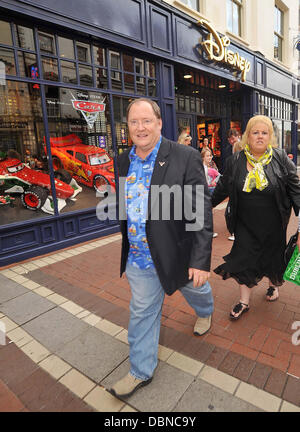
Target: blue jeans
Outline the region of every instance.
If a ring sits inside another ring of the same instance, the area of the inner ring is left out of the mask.
[[[126,275],[130,285],[132,295],[130,303],[130,319],[128,331],[128,340],[130,348],[130,371],[131,375],[138,379],[145,380],[151,378],[157,365],[158,359],[158,348],[161,320],[162,309],[165,293],[161,285],[157,274],[155,268],[143,270],[133,266],[127,263],[126,270]],[[184,297],[191,307],[193,307],[198,317],[207,317],[211,315],[213,311],[213,298],[210,284],[207,282],[202,286],[194,288],[192,280],[180,290]]]

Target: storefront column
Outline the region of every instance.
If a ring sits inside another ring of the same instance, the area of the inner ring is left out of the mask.
[[[159,62],[158,69],[158,82],[160,83],[159,88],[160,104],[163,122],[163,126],[162,133],[166,138],[176,141],[177,137],[176,124],[175,97],[174,70],[173,65],[162,62]]]

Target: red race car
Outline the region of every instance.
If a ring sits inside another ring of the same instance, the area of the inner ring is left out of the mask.
[[[19,160],[14,158],[6,158],[0,161],[0,186],[3,191],[10,194],[15,193],[21,194],[21,201],[26,208],[32,210],[38,210],[40,209],[47,213],[54,214],[50,179],[49,174],[34,170],[30,168]],[[76,181],[68,184],[59,179],[55,179],[56,194],[58,202],[58,209],[61,210],[66,204],[65,200],[68,198],[73,200],[78,193],[83,189],[77,185]]]
[[[71,134],[63,137],[50,138],[50,142],[52,155],[53,165],[54,170],[63,169],[67,171],[79,182],[89,187],[94,187],[95,190],[101,194],[107,192],[110,186],[112,191],[115,191],[115,182],[113,162],[104,149],[91,145],[87,145],[83,144],[80,138],[75,134]]]

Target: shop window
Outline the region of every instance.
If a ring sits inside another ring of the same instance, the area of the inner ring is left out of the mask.
[[[282,61],[283,57],[283,33],[284,35],[283,20],[284,14],[282,10],[281,10],[276,6],[275,5],[274,16],[274,58],[279,60]]]
[[[79,69],[80,85],[88,87],[92,87],[93,85],[93,78],[92,67],[89,66],[79,65]]]
[[[135,64],[136,80],[137,83],[144,83],[144,78],[139,75],[144,75],[144,61],[136,58],[135,60]]]
[[[148,82],[148,95],[151,97],[155,97],[157,96],[156,85],[156,81],[152,80],[149,79]]]
[[[5,73],[8,75],[16,75],[16,69],[15,64],[14,51],[9,49],[3,48],[0,47],[0,63],[3,63],[5,66]]]
[[[121,69],[120,58],[120,54],[116,52],[110,51],[109,50],[110,64],[111,69]],[[115,80],[120,81],[120,72],[114,71],[115,70],[111,70],[111,80]],[[121,86],[117,85],[117,89],[121,88],[119,87]]]
[[[280,120],[272,120],[273,126],[274,131],[276,139],[276,143],[277,143],[279,148],[282,148],[282,121]]]
[[[73,40],[58,36],[58,40],[60,57],[71,59],[75,59],[74,51],[74,47]]]
[[[292,131],[291,122],[286,122],[285,120],[284,124],[284,128],[283,143],[284,148],[288,154],[291,153],[292,153],[292,138],[291,133]]]
[[[33,29],[20,25],[15,25],[14,28],[15,28],[15,32],[16,40],[18,47],[28,50],[35,51],[35,43],[34,38]]]
[[[10,23],[3,21],[0,20],[0,43],[3,44],[7,45],[11,45],[13,44],[12,39]]]
[[[106,66],[105,49],[99,46],[93,45],[93,63],[99,66]]]
[[[52,34],[46,33],[39,31],[38,33],[39,45],[41,53],[56,55],[55,37]]]
[[[133,56],[127,55],[128,54],[123,54],[123,67],[125,71],[133,73],[134,71],[134,60]],[[116,68],[118,68],[117,66]]]
[[[90,63],[91,63],[90,48],[91,47],[87,44],[80,42],[76,42],[77,56],[77,60],[81,62]]]
[[[36,55],[22,51],[18,51],[18,56],[19,72],[21,77],[26,77],[35,79],[39,77],[37,63],[37,59]]]
[[[95,207],[104,196],[105,192],[110,191],[114,192],[115,185],[113,163],[113,154],[109,103],[106,95],[90,91],[65,88],[58,88],[54,86],[46,86],[46,100],[48,108],[48,119],[52,159],[54,170],[62,173],[63,178],[67,178],[77,191],[76,200],[68,201],[68,205],[61,209],[61,213]]]
[[[127,108],[130,102],[130,99],[123,97],[113,96],[114,118],[115,127],[116,133],[116,140],[118,152],[120,154],[128,148],[132,146],[132,142],[128,132],[128,129],[126,120],[126,116]]]
[[[61,60],[60,64],[61,68],[61,76],[62,80],[64,83],[68,83],[77,84],[77,81],[76,64],[73,62]]]
[[[134,94],[135,93],[134,80],[134,75],[124,73],[124,88],[126,93],[130,93]]]
[[[179,0],[183,3],[192,9],[193,9],[197,11],[201,10],[199,8],[199,0]]]
[[[45,80],[54,81],[58,81],[58,61],[55,59],[48,57],[46,57],[42,56],[41,59],[42,65],[43,77]]]
[[[146,64],[147,76],[151,77],[149,78],[154,78],[154,79],[156,78],[155,63],[147,61]]]
[[[96,87],[99,88],[108,88],[107,75],[106,69],[100,68],[95,68],[96,80]]]
[[[239,36],[243,35],[242,34],[241,28],[242,6],[242,0],[227,0],[227,28],[230,32]]]
[[[0,97],[2,101],[0,111],[0,194],[3,198],[0,207],[0,225],[7,224],[51,215],[54,211],[48,164],[44,148],[44,127],[42,116],[40,89],[31,84],[6,80],[5,86],[0,86]],[[67,195],[74,194],[67,184],[64,189],[59,189],[58,193],[63,200],[67,199]]]

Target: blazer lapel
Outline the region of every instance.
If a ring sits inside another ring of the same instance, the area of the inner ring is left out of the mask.
[[[151,187],[154,185],[161,186],[167,171],[169,163],[168,159],[170,150],[170,145],[168,141],[163,137],[156,159],[151,180],[150,191],[148,201],[148,219],[150,219],[151,213],[151,208],[153,208],[156,203],[158,196],[155,196],[153,201],[151,198]]]

